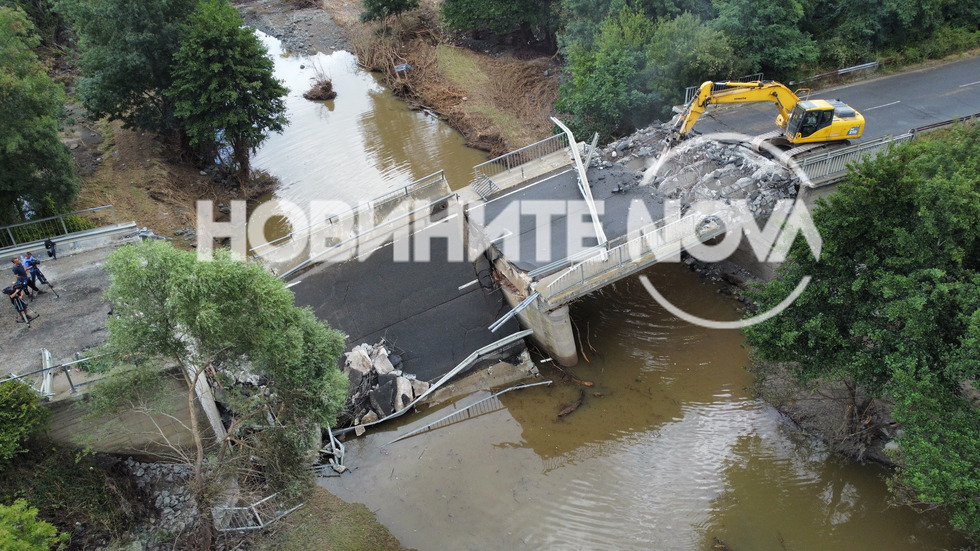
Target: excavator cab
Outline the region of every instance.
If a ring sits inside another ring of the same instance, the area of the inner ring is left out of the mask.
[[[785,136],[790,143],[797,144],[859,138],[863,132],[864,124],[863,116],[842,102],[835,100],[809,100],[797,102],[785,130]]]

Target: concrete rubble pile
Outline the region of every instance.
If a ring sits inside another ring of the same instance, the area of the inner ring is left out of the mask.
[[[748,143],[731,143],[696,137],[681,142],[668,149],[667,138],[670,134],[670,124],[655,124],[613,142],[598,150],[590,166],[590,178],[603,179],[608,175],[624,181],[619,187],[624,190],[637,185],[647,186],[658,201],[681,200],[685,205],[696,201],[715,200],[728,201],[746,199],[753,215],[760,219],[768,218],[777,201],[784,199],[795,199],[799,181],[792,171],[778,160],[768,158],[752,150]]]
[[[396,354],[391,353],[382,342],[372,346],[366,343],[357,346],[346,354],[344,372],[349,376],[349,388],[345,414],[350,424],[356,427],[374,422],[401,410],[429,389],[429,383],[415,379],[415,375],[402,373],[402,359]]]

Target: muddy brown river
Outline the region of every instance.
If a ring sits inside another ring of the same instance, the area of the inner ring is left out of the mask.
[[[354,472],[320,484],[344,499],[365,503],[405,546],[428,549],[711,549],[716,537],[734,550],[903,550],[954,549],[965,543],[949,531],[943,520],[889,505],[883,469],[834,457],[825,448],[801,436],[774,411],[750,395],[742,332],[703,329],[674,318],[654,303],[633,278],[581,300],[572,310],[580,331],[595,351],[585,348],[590,359],[570,371],[595,385],[588,388],[561,381],[560,374],[542,367],[543,378],[555,380],[553,387],[522,390],[502,396],[503,409],[387,445],[391,440],[486,395],[469,396],[347,443],[347,461]],[[735,303],[680,265],[662,265],[646,272],[659,290],[687,311],[713,319],[736,319]],[[563,406],[576,400],[584,388],[584,405],[562,420],[556,417]]]
[[[275,60],[275,75],[290,91],[286,99],[287,112],[291,123],[282,134],[271,134],[253,158],[253,168],[266,170],[280,178],[281,184],[275,195],[303,206],[314,200],[338,200],[354,206],[440,170],[445,170],[447,180],[454,189],[468,185],[473,178],[473,166],[488,160],[484,152],[465,147],[465,138],[447,124],[425,112],[412,111],[381,84],[377,75],[359,69],[353,54],[343,51],[313,57],[283,56],[280,41],[261,32],[256,32]],[[315,102],[304,99],[301,94],[308,91],[317,72],[329,75],[338,96],[332,101]]]
[[[796,431],[746,389],[752,384],[742,332],[703,329],[676,319],[654,303],[633,277],[576,302],[571,310],[589,357],[569,372],[595,385],[586,388],[567,381],[547,364],[541,364],[542,380],[554,380],[553,386],[516,391],[502,397],[502,408],[388,445],[391,440],[489,395],[483,392],[434,406],[348,441],[346,461],[351,471],[338,478],[321,479],[321,485],[345,500],[365,503],[404,545],[422,550],[571,549],[714,549],[716,537],[734,551],[787,550],[954,550],[965,544],[941,519],[890,505],[883,469],[838,458]],[[276,58],[277,74],[291,89],[288,106],[292,123],[281,136],[273,136],[258,153],[254,164],[279,176],[285,184],[275,195],[302,204],[313,199],[337,199],[355,204],[443,168],[454,189],[468,184],[473,165],[485,160],[483,153],[465,148],[461,137],[441,121],[409,110],[342,51],[316,60],[332,77],[339,96],[334,102],[314,103],[300,98],[312,75],[311,58],[284,58],[275,39],[261,36]],[[661,265],[646,271],[657,288],[674,303],[701,317],[725,320],[738,318],[737,304],[681,265]],[[583,395],[583,406],[561,420],[557,412]]]

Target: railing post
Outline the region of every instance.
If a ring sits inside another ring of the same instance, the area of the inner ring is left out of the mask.
[[[66,224],[65,224],[63,215],[58,214],[58,218],[61,224],[63,230],[66,235],[69,233]]]
[[[67,366],[63,366],[63,370],[65,374],[67,380],[70,386],[70,392],[73,394],[77,392],[77,390],[71,379],[70,374],[70,368]]]
[[[9,227],[7,229],[8,236],[10,237],[12,246],[17,244]]]

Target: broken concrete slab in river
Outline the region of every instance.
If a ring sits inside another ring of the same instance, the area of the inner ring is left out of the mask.
[[[374,369],[362,375],[353,365],[361,355],[371,358],[388,357],[387,346],[382,342],[375,345],[360,344],[348,355],[343,369],[351,381],[345,407],[336,426],[343,428],[353,426],[357,432],[361,432],[360,427],[394,416],[428,395],[433,385],[416,377],[396,370],[384,373]],[[446,385],[451,392],[471,392],[475,383],[480,390],[513,382],[515,372],[519,373],[519,379],[537,376],[537,371],[524,348],[512,363],[500,362],[475,371],[458,379],[454,378],[456,373],[447,374],[436,383],[445,383],[451,379],[454,383]],[[453,371],[465,373],[458,365]],[[441,392],[440,399],[447,398],[447,393]],[[493,378],[495,368],[498,375]]]

